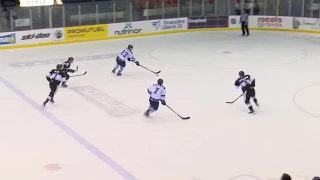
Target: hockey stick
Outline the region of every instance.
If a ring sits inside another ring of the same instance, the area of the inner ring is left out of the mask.
[[[87,71],[82,74],[70,76],[70,77],[74,77],[86,75],[87,73]]]
[[[171,106],[166,105],[168,108],[181,118],[181,119],[186,120],[190,119],[190,117],[183,117],[181,116],[170,107]]]
[[[76,69],[75,71],[78,71],[78,65]]]
[[[244,93],[242,94],[233,101],[229,102],[227,102],[225,103],[231,104],[238,100],[238,99],[244,95]]]
[[[155,72],[141,65],[138,65],[141,67],[155,74],[158,74],[162,71]]]

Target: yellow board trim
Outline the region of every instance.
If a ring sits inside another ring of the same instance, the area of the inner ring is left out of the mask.
[[[43,43],[31,44],[27,44],[11,46],[5,46],[1,47],[0,45],[0,50],[14,49],[21,48],[26,48],[44,46],[75,43],[88,42],[94,41],[109,40],[115,39],[130,38],[135,37],[152,36],[157,35],[172,34],[176,33],[193,32],[215,31],[239,30],[240,30],[240,28],[199,28],[201,29],[196,29],[178,30],[162,32],[156,32],[141,34],[136,34],[120,36],[109,36],[96,38],[88,39],[80,39],[64,41],[56,41]],[[305,33],[320,34],[320,31],[310,30],[304,30],[288,29],[268,28],[250,28],[250,30],[274,31],[285,31]]]

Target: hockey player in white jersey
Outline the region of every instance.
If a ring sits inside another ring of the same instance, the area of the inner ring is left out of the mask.
[[[240,86],[244,94],[243,95],[245,103],[249,109],[250,110],[249,114],[254,114],[255,112],[250,102],[251,97],[256,105],[257,106],[259,106],[257,98],[255,96],[255,79],[249,75],[245,75],[244,71],[240,71],[239,73],[239,77],[235,82],[234,86],[238,89]]]
[[[147,89],[149,96],[150,94],[149,101],[150,104],[148,110],[145,111],[144,115],[147,117],[152,113],[158,110],[159,105],[159,101],[161,101],[162,105],[166,105],[165,97],[166,95],[166,90],[164,86],[163,85],[163,81],[162,79],[158,79],[157,84],[153,84],[151,87]]]
[[[140,65],[138,61],[136,60],[135,59],[132,52],[133,47],[132,45],[128,45],[128,48],[125,49],[117,56],[116,61],[117,64],[116,65],[112,71],[112,73],[116,73],[116,70],[120,67],[119,71],[117,73],[118,76],[120,76],[126,65],[126,60],[133,62],[138,66]]]

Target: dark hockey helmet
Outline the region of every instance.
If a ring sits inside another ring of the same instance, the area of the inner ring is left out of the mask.
[[[63,68],[62,64],[57,64],[56,69],[61,70]]]
[[[164,81],[162,80],[164,79],[158,79],[157,84],[161,86],[162,86]]]
[[[128,45],[128,48],[131,52],[133,48],[133,46],[132,45]]]
[[[245,76],[245,72],[244,71],[240,71],[239,74],[240,78],[241,77]]]
[[[68,60],[69,62],[73,63],[74,59],[73,57],[69,57]]]
[[[291,176],[288,174],[284,173],[281,178],[281,180],[291,180]]]

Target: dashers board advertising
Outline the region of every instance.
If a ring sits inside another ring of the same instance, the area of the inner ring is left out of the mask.
[[[134,35],[150,33],[157,32],[168,31],[183,30],[188,29],[188,27],[187,18],[172,18],[174,19],[169,19],[149,20],[145,21],[129,22],[121,23],[109,24],[108,27],[108,36],[123,36]]]
[[[206,28],[227,28],[228,26],[228,16],[221,16],[217,17],[189,17],[188,20],[188,29]]]

